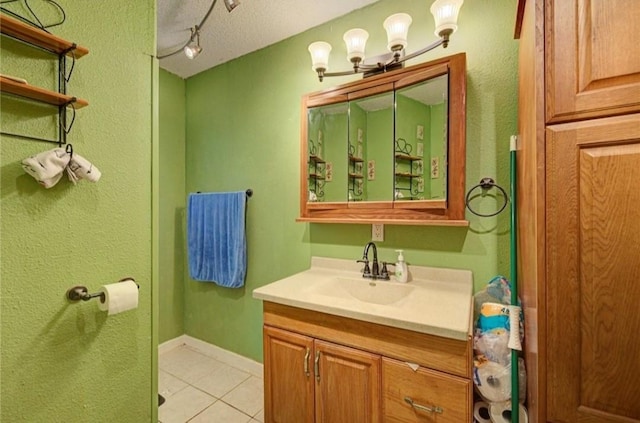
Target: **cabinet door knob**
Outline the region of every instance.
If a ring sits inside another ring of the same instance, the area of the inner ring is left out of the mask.
[[[309,364],[310,348],[307,347],[304,359],[304,372],[307,377],[311,376],[310,375],[309,370]]]
[[[441,414],[443,413],[443,409],[441,407],[435,406],[430,407],[422,405],[416,403],[409,397],[405,397],[404,400],[407,403],[414,409],[430,413],[436,413]]]
[[[320,382],[319,363],[320,355],[320,351],[317,351],[315,356],[314,365],[314,372],[316,376],[316,379],[318,383]]]

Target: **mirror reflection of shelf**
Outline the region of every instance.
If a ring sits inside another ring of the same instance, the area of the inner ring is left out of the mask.
[[[325,173],[325,169],[326,161],[314,154],[310,154],[308,162],[308,177],[310,181],[309,186],[309,201],[321,201],[324,196],[324,190],[323,190],[326,178]]]
[[[327,163],[323,159],[316,155],[310,155],[309,157],[309,161],[313,163],[320,164],[322,164]]]
[[[417,163],[419,165],[424,157],[414,156],[404,151],[395,150],[396,171],[394,173],[396,180],[395,188],[396,192],[401,191],[407,191],[412,195],[405,197],[395,196],[395,200],[402,201],[424,199],[418,196],[420,190],[418,180],[423,177],[421,170],[420,172],[421,167],[414,169]],[[398,170],[399,164],[403,162],[403,167],[408,167],[409,171]],[[403,186],[398,184],[398,179],[402,179],[402,184],[404,185],[408,184],[408,186]],[[398,148],[398,143],[396,140],[396,148]],[[417,170],[417,174],[413,172]],[[408,151],[410,151],[410,144],[409,147]]]
[[[364,158],[357,157],[350,153],[348,157],[350,169],[348,173],[349,181],[349,196],[348,200],[352,202],[355,201],[362,201],[365,199],[360,198],[363,194],[363,185],[362,185],[364,177],[362,173],[362,166],[358,167],[358,164],[364,163]]]
[[[423,159],[422,157],[414,156],[403,153],[396,152],[395,154],[395,158],[398,160],[415,161],[421,160]]]
[[[395,176],[399,177],[416,178],[421,177],[422,175],[410,173],[411,172],[395,172]]]

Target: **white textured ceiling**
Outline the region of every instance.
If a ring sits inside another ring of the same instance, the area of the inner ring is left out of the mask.
[[[375,2],[379,0],[240,0],[240,5],[229,14],[222,0],[218,0],[211,14],[201,29],[200,41],[203,51],[196,59],[190,60],[182,52],[160,60],[160,67],[183,78],[187,78],[207,69],[275,43],[357,9]],[[200,23],[214,0],[158,0],[158,57],[182,48],[189,39],[191,28]]]

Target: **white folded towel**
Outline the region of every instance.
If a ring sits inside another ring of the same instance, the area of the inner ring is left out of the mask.
[[[46,188],[50,188],[56,184],[61,178],[63,173],[72,156],[62,148],[55,148],[30,157],[22,161],[22,166],[26,173],[33,177],[42,185]]]
[[[101,173],[97,167],[81,156],[74,153],[68,164],[67,171],[69,178],[74,184],[81,179],[86,179],[92,182],[96,182],[101,178]]]

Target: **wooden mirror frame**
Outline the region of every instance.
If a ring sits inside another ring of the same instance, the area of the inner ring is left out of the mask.
[[[466,57],[464,52],[432,61],[378,75],[303,96],[301,105],[300,184],[300,216],[295,220],[300,222],[413,225],[468,226],[465,216],[465,200],[466,120]],[[449,77],[449,95],[447,157],[447,191],[445,200],[384,201],[337,202],[308,202],[308,135],[307,114],[309,108],[338,103],[396,90],[447,73]]]

